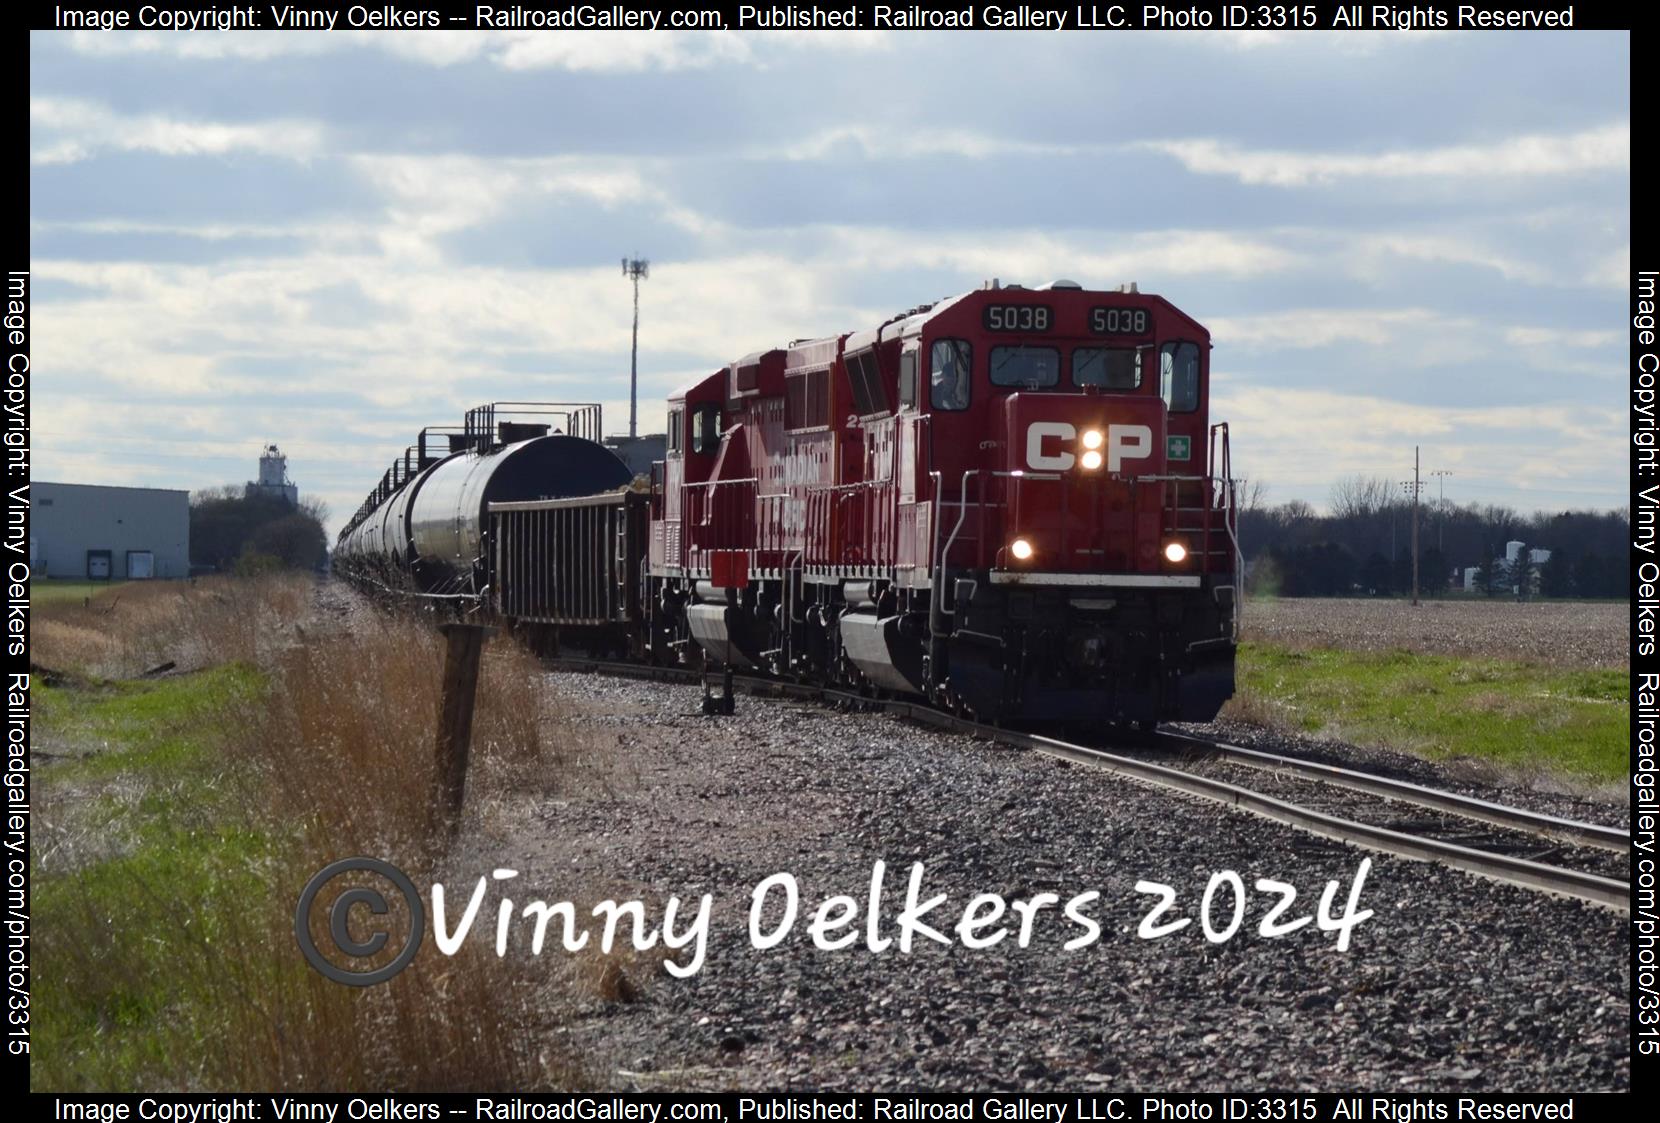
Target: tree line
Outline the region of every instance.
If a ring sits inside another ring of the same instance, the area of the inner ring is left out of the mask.
[[[1520,512],[1491,504],[1439,504],[1432,495],[1419,506],[1419,587],[1424,596],[1439,596],[1464,586],[1464,569],[1475,568],[1475,590],[1481,594],[1597,598],[1629,598],[1629,509]],[[1319,514],[1306,501],[1266,504],[1264,487],[1248,485],[1240,501],[1240,538],[1252,591],[1288,596],[1409,595],[1412,587],[1411,501],[1385,479],[1351,475],[1333,486],[1328,514]],[[1530,550],[1549,549],[1550,557],[1541,565],[1532,564]],[[1506,560],[1506,544],[1523,542],[1514,564]]]
[[[325,526],[327,507],[316,499],[302,499],[297,507],[271,495],[247,494],[241,485],[227,485],[192,493],[190,511],[190,556],[193,570],[246,573],[280,569],[316,570],[323,567],[328,552]]]

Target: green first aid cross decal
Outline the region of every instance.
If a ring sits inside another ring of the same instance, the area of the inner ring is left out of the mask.
[[[1167,459],[1172,460],[1178,460],[1185,461],[1190,459],[1191,445],[1191,438],[1187,436],[1172,435],[1167,437]]]

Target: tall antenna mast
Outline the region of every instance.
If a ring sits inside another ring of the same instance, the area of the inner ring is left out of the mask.
[[[649,260],[624,258],[622,262],[622,274],[633,282],[633,331],[631,351],[630,388],[629,439],[637,438],[637,366],[639,311],[639,282],[649,276]]]

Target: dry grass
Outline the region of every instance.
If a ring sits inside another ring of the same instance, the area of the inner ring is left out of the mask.
[[[187,582],[129,582],[95,596],[55,599],[33,606],[31,616],[31,663],[37,666],[103,678],[129,678],[168,661],[184,671],[233,662],[256,662],[293,639],[292,623],[303,615],[314,583],[310,577],[286,574],[251,578],[216,577]]]
[[[229,746],[270,800],[269,814],[302,835],[281,903],[287,907],[298,888],[323,863],[355,854],[389,856],[421,886],[440,879],[433,797],[437,766],[434,747],[444,655],[442,641],[430,624],[405,619],[380,619],[323,643],[309,643],[282,654],[259,724],[244,726]],[[287,1009],[260,1017],[260,1053],[238,1058],[233,1070],[269,1073],[261,1086],[298,1087],[386,1086],[388,1081],[411,1090],[560,1086],[571,1078],[570,1064],[544,1056],[534,1046],[537,1025],[550,1013],[538,1008],[537,972],[494,957],[487,945],[474,940],[452,959],[426,945],[409,970],[384,986],[353,993],[306,972],[306,986]],[[542,686],[535,659],[506,640],[492,643],[481,670],[468,779],[469,806],[503,793],[555,789],[579,747],[549,737],[561,722],[560,702]],[[316,940],[327,946],[326,921],[320,908],[312,918]],[[387,928],[398,932],[398,894],[386,892],[395,912]],[[345,1035],[371,1044],[342,1050],[336,1044]],[[336,1023],[330,1028],[315,1024],[325,1011]],[[285,910],[277,929],[293,922]],[[304,1034],[280,1032],[298,1024]]]
[[[44,1037],[32,1078],[37,1089],[228,1088],[443,1090],[567,1087],[580,1078],[575,1060],[548,1052],[549,1028],[574,1001],[598,992],[609,1001],[627,1001],[634,988],[616,983],[633,965],[585,967],[567,981],[568,998],[548,988],[545,967],[496,958],[489,939],[470,938],[455,957],[444,957],[429,939],[408,969],[387,984],[359,990],[327,981],[305,964],[295,945],[293,909],[303,884],[323,865],[358,853],[391,860],[425,892],[445,862],[429,843],[443,641],[429,624],[370,616],[332,633],[294,628],[308,589],[278,580],[171,588],[116,605],[103,632],[84,624],[98,602],[54,616],[62,643],[39,658],[77,669],[123,667],[189,652],[211,661],[262,661],[266,671],[232,667],[122,687],[93,684],[51,691],[55,708],[82,707],[62,728],[121,728],[112,747],[44,774],[41,818],[66,854],[37,871],[37,1023]],[[476,825],[479,808],[513,794],[560,788],[588,748],[561,731],[563,710],[531,655],[498,638],[487,647],[476,709],[464,831]],[[327,948],[326,895],[310,919],[317,942]],[[83,798],[115,778],[126,795],[118,801]],[[388,892],[394,912],[381,923],[397,934],[399,895]],[[123,840],[115,851],[95,843],[103,831]],[[382,959],[402,946],[394,934]]]
[[[404,618],[376,618],[319,642],[306,642],[279,654],[257,725],[226,715],[230,750],[241,759],[240,775],[251,777],[274,801],[273,811],[282,820],[320,833],[316,845],[345,855],[376,845],[401,852],[419,850],[431,833],[431,794],[436,772],[434,744],[444,658],[443,640],[430,625]],[[522,792],[555,786],[579,747],[552,735],[564,722],[564,702],[546,689],[534,657],[513,642],[498,638],[488,643],[481,668],[472,735],[468,803],[502,791]]]
[[[1517,602],[1498,599],[1462,600],[1425,600],[1415,607],[1406,599],[1342,599],[1284,598],[1247,601],[1242,617],[1242,639],[1297,650],[1324,648],[1363,653],[1398,651],[1429,654],[1485,656],[1555,668],[1618,668],[1630,665],[1630,606],[1610,603]]]

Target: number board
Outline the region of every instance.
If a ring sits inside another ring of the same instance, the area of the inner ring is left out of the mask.
[[[1054,319],[1051,307],[1039,304],[1000,305],[995,304],[984,307],[983,324],[987,331],[1032,332],[1047,332],[1053,327]]]
[[[1088,323],[1091,332],[1098,335],[1146,335],[1152,332],[1152,319],[1148,309],[1140,307],[1097,307],[1091,309]]]

